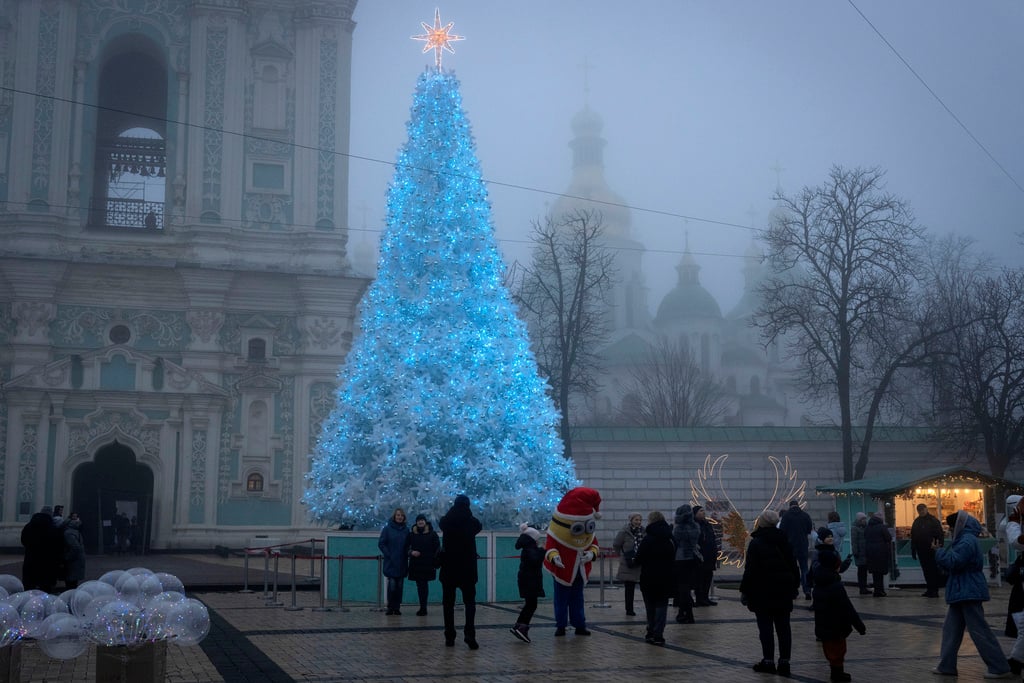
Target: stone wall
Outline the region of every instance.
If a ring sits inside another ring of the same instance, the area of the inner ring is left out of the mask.
[[[776,428],[719,429],[691,430],[588,430],[572,443],[578,478],[602,493],[602,517],[597,535],[602,546],[610,547],[615,533],[625,524],[628,512],[661,510],[670,521],[676,507],[683,503],[716,501],[725,508],[737,510],[750,528],[757,515],[767,507],[781,509],[801,493],[815,526],[824,525],[827,513],[834,509],[832,495],[816,495],[815,487],[842,482],[841,445],[834,430]],[[901,430],[873,443],[865,478],[883,475],[889,472],[927,469],[964,462],[938,443],[913,437],[922,435],[922,430]],[[983,463],[965,463],[966,467],[986,471]]]

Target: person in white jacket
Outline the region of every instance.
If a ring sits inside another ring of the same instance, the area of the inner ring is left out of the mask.
[[[1018,552],[1017,561],[1009,567],[1008,580],[1015,584],[1011,592],[1008,608],[1009,614],[1016,628],[1016,639],[1012,647],[1008,660],[1014,674],[1019,675],[1024,667],[1024,602],[1020,576],[1021,564],[1024,560],[1024,536],[1022,536],[1022,518],[1024,518],[1024,496],[1014,495],[1006,498],[1007,517],[1004,531],[1008,546]],[[1012,636],[1012,631],[1008,625],[1006,634]]]

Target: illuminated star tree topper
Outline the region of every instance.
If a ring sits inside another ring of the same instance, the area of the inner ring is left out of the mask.
[[[454,50],[450,43],[454,41],[460,41],[466,38],[450,33],[455,22],[449,22],[443,26],[441,24],[439,8],[435,8],[435,14],[433,26],[421,21],[421,25],[427,33],[410,37],[414,40],[426,42],[421,52],[425,53],[433,49],[435,53],[435,64],[439,71],[442,65],[442,51],[446,50],[454,55]]]

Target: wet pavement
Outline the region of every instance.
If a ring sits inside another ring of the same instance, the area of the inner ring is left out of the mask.
[[[697,624],[668,624],[665,648],[646,645],[642,603],[638,601],[636,618],[626,616],[619,587],[587,589],[587,620],[593,635],[555,638],[550,600],[542,601],[531,628],[532,645],[520,642],[507,631],[521,608],[518,603],[479,604],[477,611],[477,638],[481,649],[472,652],[459,637],[454,648],[444,647],[439,605],[431,605],[427,616],[415,616],[415,605],[404,608],[401,616],[387,616],[374,604],[345,602],[343,610],[322,611],[319,591],[281,589],[277,605],[270,605],[262,589],[262,557],[250,571],[251,594],[238,592],[243,576],[241,558],[157,554],[143,557],[90,558],[89,579],[98,576],[101,569],[137,566],[175,573],[210,610],[211,632],[197,647],[168,647],[166,681],[363,681],[379,683],[461,681],[676,681],[690,679],[709,681],[780,681],[786,679],[753,672],[750,665],[761,657],[753,616],[739,603],[737,591],[728,584],[717,586],[718,606],[695,609]],[[890,588],[888,597],[858,596],[854,587],[850,596],[868,627],[867,636],[851,635],[846,668],[856,682],[884,678],[892,681],[941,680],[930,673],[936,662],[945,601],[920,597],[920,587]],[[67,663],[47,658],[33,642],[22,644],[21,681],[92,681],[96,670],[96,648]],[[829,668],[813,635],[813,615],[800,600],[793,614],[794,649],[792,681],[828,681]],[[986,615],[1007,653],[1012,641],[1002,636],[1009,587],[993,587],[993,601],[986,604]],[[969,638],[965,637],[958,663],[961,681],[981,681],[985,668]],[[14,557],[0,562],[0,573],[7,572]],[[407,600],[415,594],[414,586],[406,585]],[[303,568],[308,583],[309,564]]]

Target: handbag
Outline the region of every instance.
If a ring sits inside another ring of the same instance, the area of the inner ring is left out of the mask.
[[[635,550],[628,550],[623,553],[623,558],[627,567],[632,568],[636,566],[636,556],[637,554]]]
[[[442,547],[437,550],[437,551],[434,557],[434,568],[440,568],[443,566],[444,556],[444,548]]]

